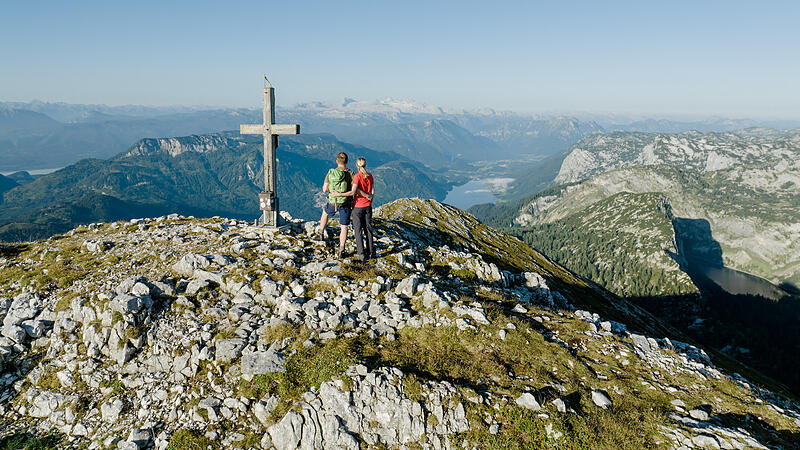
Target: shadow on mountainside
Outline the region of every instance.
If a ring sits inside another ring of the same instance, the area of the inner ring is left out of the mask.
[[[746,429],[758,440],[771,448],[791,448],[795,449],[800,447],[800,433],[783,429],[784,430],[778,430],[754,414],[739,414],[725,413],[723,414],[711,415],[711,421],[721,423],[730,428],[739,428]]]
[[[779,288],[762,279],[724,267],[721,245],[713,237],[708,220],[675,218],[674,225],[679,254],[668,252],[699,289],[700,294],[665,296],[629,297],[630,301],[641,306],[699,342],[759,371],[765,375],[785,384],[796,395],[800,395],[800,361],[785,356],[800,354],[800,297]]]
[[[678,247],[678,257],[698,259],[713,267],[724,267],[722,248],[720,244],[713,237],[710,223],[705,219],[694,219],[675,217],[672,221]]]

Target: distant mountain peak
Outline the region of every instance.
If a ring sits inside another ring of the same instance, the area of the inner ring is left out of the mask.
[[[160,138],[148,138],[140,140],[124,153],[121,157],[126,157],[159,154],[164,154],[175,157],[187,152],[204,153],[208,153],[237,147],[243,143],[237,138],[220,133],[212,133],[214,134],[194,135],[182,137]]]

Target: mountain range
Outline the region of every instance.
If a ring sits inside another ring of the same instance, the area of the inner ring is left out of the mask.
[[[538,115],[491,110],[460,110],[444,108],[408,100],[385,99],[369,102],[346,99],[341,103],[313,102],[277,109],[282,121],[302,124],[304,133],[332,133],[341,140],[401,154],[434,168],[457,166],[466,170],[472,162],[505,159],[528,163],[564,152],[582,137],[611,130],[658,131],[664,132],[696,130],[723,131],[770,122],[739,120],[722,120],[677,122],[663,119],[626,119],[622,124],[616,123],[621,117],[589,116],[593,119],[582,119],[562,114]],[[189,107],[168,107],[81,105],[39,102],[0,102],[0,171],[7,172],[63,167],[84,158],[109,158],[123,151],[140,139],[191,135],[238,129],[239,124],[259,122],[261,115],[260,110]]]
[[[202,216],[224,215],[239,218],[252,219],[258,214],[257,193],[263,189],[263,161],[260,138],[229,132],[175,138],[141,140],[121,154],[108,160],[87,159],[7,191],[0,206],[0,237],[4,240],[24,240],[64,231],[79,223],[137,217],[172,211]],[[442,199],[449,188],[449,182],[406,158],[390,152],[381,152],[342,142],[329,135],[302,135],[282,139],[278,152],[278,192],[281,208],[299,217],[311,218],[319,214],[318,194],[326,172],[340,151],[366,158],[379,181],[376,185],[376,205],[407,195]]]
[[[780,378],[798,371],[780,355],[800,350],[800,297],[796,296],[800,261],[800,144],[798,131],[750,129],[729,133],[660,133],[618,132],[584,137],[563,155],[560,167],[550,169],[538,185],[547,187],[517,200],[471,208],[482,220],[515,235],[578,274],[641,305],[701,341]],[[791,375],[782,379],[797,386],[800,379]]]
[[[564,160],[553,183],[568,183],[555,191],[542,192],[520,202],[510,218],[514,224],[522,226],[555,222],[620,192],[646,193],[659,192],[669,198],[675,217],[706,220],[722,254],[704,248],[706,243],[695,240],[687,241],[684,251],[707,260],[764,277],[777,284],[800,282],[800,236],[797,229],[800,198],[800,132],[754,129],[735,133],[684,133],[677,135],[631,133],[616,133],[588,137],[578,142]]]

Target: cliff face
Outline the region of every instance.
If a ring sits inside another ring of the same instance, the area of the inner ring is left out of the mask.
[[[120,157],[166,154],[175,157],[187,152],[206,153],[222,150],[234,150],[240,147],[244,147],[246,143],[240,139],[232,138],[222,134],[209,134],[205,135],[195,135],[184,137],[158,138],[151,138],[143,139],[137,142]]]
[[[583,180],[593,175],[617,168],[644,165],[670,165],[700,172],[708,172],[725,169],[738,165],[761,164],[772,161],[795,162],[800,152],[800,132],[753,128],[736,132],[720,133],[701,133],[692,131],[676,134],[629,132],[618,132],[592,135],[576,143],[563,162],[560,170],[555,179],[555,183],[567,183]]]
[[[518,240],[485,227],[464,212],[432,201],[404,198],[376,210],[377,259],[366,264],[335,259],[326,243],[310,238],[314,222],[292,221],[273,231],[226,219],[199,220],[175,215],[152,219],[89,225],[50,239],[0,249],[0,298],[2,374],[0,378],[0,435],[6,439],[48,433],[51,445],[74,446],[95,442],[120,448],[232,448],[358,448],[364,446],[476,447],[480,448],[574,446],[615,448],[678,447],[790,447],[800,432],[800,408],[768,380],[713,353],[711,357],[642,310],[570,274]]]

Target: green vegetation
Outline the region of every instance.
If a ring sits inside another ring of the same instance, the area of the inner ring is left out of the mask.
[[[182,429],[174,433],[170,439],[167,448],[169,450],[197,450],[218,449],[219,445],[217,442],[207,438],[198,431]]]
[[[667,252],[678,253],[668,204],[660,193],[642,194],[620,193],[596,203],[562,219],[523,228],[505,229],[574,272],[621,296],[634,297],[692,294],[699,292],[691,280]]]
[[[169,156],[158,139],[144,139],[133,146],[129,152],[108,160],[87,159],[4,192],[0,212],[0,241],[27,241],[66,231],[79,224],[101,221],[127,220],[136,217],[152,217],[175,212],[200,217],[222,216],[240,219],[251,219],[258,214],[257,193],[261,190],[258,172],[262,170],[261,143],[258,139],[229,132],[176,138],[186,148],[208,145],[218,147],[217,151],[205,152],[188,151],[176,156]],[[426,169],[407,162],[399,155],[389,152],[381,152],[341,142],[330,136],[299,136],[281,140],[281,163],[278,167],[279,195],[294,217],[318,218],[319,209],[314,203],[314,194],[318,192],[325,174],[339,151],[367,157],[378,181],[376,201],[380,204],[400,197],[417,196],[444,198],[449,183]]]
[[[275,281],[281,281],[288,284],[297,277],[301,275],[301,271],[297,267],[291,266],[285,266],[279,270],[276,270],[270,273],[270,277]]]
[[[63,437],[59,434],[51,434],[44,436],[39,436],[29,432],[17,433],[1,438],[0,439],[0,450],[48,450],[56,447],[63,441]]]
[[[298,344],[296,353],[287,359],[285,372],[258,375],[250,382],[243,381],[240,387],[240,394],[252,399],[259,399],[266,393],[280,396],[284,401],[295,400],[299,398],[301,394],[312,388],[318,388],[321,383],[341,374],[356,361],[354,350],[353,341],[349,339],[336,339],[320,346],[307,348]]]

